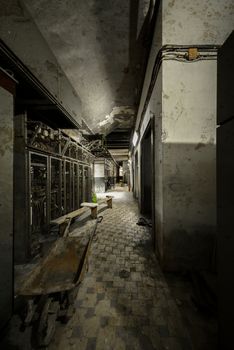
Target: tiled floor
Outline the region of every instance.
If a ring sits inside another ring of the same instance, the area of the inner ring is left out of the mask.
[[[194,349],[199,350],[218,350],[218,328],[217,315],[215,312],[215,307],[211,312],[207,310],[202,310],[201,307],[199,308],[196,302],[196,295],[194,292],[194,286],[192,282],[191,275],[189,272],[185,273],[168,273],[164,274],[170,290],[174,297],[179,307],[180,312],[183,320],[186,326],[191,337]]]
[[[186,330],[181,319],[180,313],[163,276],[151,247],[150,233],[148,228],[136,225],[139,216],[137,205],[132,198],[132,194],[127,192],[114,192],[113,209],[109,209],[103,212],[103,222],[99,224],[96,237],[92,245],[89,271],[80,287],[76,302],[76,311],[73,317],[67,325],[58,325],[53,343],[49,346],[49,350],[84,349],[116,350],[127,349],[158,349],[184,350],[192,349]]]

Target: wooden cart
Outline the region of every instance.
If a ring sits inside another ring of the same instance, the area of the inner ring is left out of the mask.
[[[78,291],[79,285],[83,278],[86,270],[88,269],[88,257],[90,248],[98,223],[102,221],[103,216],[99,216],[96,220],[95,226],[92,233],[89,237],[62,237],[58,238],[53,247],[34,269],[23,279],[17,283],[18,286],[15,293],[16,298],[23,298],[25,307],[23,326],[32,325],[32,335],[33,345],[37,347],[48,346],[54,334],[57,319],[63,322],[67,322],[72,315],[74,309],[73,305]]]

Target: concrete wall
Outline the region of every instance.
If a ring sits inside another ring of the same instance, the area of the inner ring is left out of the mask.
[[[171,270],[201,268],[211,268],[216,228],[216,145],[217,65],[217,61],[202,61],[189,64],[175,61],[165,61],[162,65],[163,74],[162,87],[162,138],[163,160],[163,265],[165,269]],[[193,45],[222,44],[229,35],[233,28],[234,18],[234,3],[230,0],[224,0],[221,4],[219,0],[208,1],[200,0],[195,2],[191,0],[164,0],[162,14],[162,45]]]
[[[104,160],[102,161],[95,161],[94,164],[94,192],[97,193],[102,193],[106,191],[105,174],[105,164]]]
[[[163,171],[162,162],[163,158],[162,147],[162,140],[163,136],[162,131],[162,69],[160,69],[157,79],[148,108],[154,116],[154,151],[155,165],[154,172],[155,204],[155,246],[156,252],[158,256],[162,261],[163,257],[163,226],[164,214],[163,207],[164,209],[163,200]]]
[[[81,125],[81,102],[79,96],[78,96],[60,67],[55,57],[48,46],[31,17],[23,5],[21,1],[13,0],[0,0],[0,37],[4,42],[22,61],[49,91],[64,107],[73,118]]]
[[[161,153],[162,149],[161,144],[161,126],[162,104],[161,102],[162,98],[162,72],[160,71],[153,92],[152,96],[143,119],[141,117],[150,82],[155,60],[158,53],[162,46],[162,3],[161,1],[157,17],[155,30],[145,76],[140,102],[137,114],[136,127],[135,125],[136,131],[139,127],[139,142],[133,153],[134,157],[132,158],[133,164],[136,152],[138,157],[138,166],[135,170],[135,188],[135,197],[138,199],[139,207],[141,202],[141,193],[140,189],[141,179],[141,140],[150,120],[153,115],[154,121],[154,128],[155,138],[154,142],[155,146],[155,165],[156,163],[154,180],[155,184],[155,222],[156,226],[155,228],[156,232],[155,232],[157,244],[156,251],[160,250],[162,256],[162,222],[163,214],[162,207],[163,209],[162,200],[162,187],[161,183],[162,179],[162,167],[161,160],[162,156]]]
[[[163,33],[162,36],[162,45],[175,44],[185,45],[190,44],[198,44],[202,45],[213,44],[222,44],[227,38],[233,28],[234,16],[234,2],[231,0],[196,0],[198,1],[190,0],[163,0],[163,4],[162,17],[163,15],[162,26]]]
[[[155,227],[156,249],[163,267],[167,270],[183,270],[195,268],[209,268],[214,244],[216,225],[216,117],[216,88],[217,66],[216,61],[202,61],[187,63],[170,60],[163,61],[144,118],[140,120],[151,77],[153,65],[159,49],[164,45],[193,45],[222,44],[231,32],[234,21],[234,5],[232,0],[226,0],[222,3],[217,0],[211,1],[164,0],[160,9],[140,103],[136,128],[140,127],[140,135],[142,136],[151,115],[154,115],[155,135]]]
[[[216,149],[215,145],[216,123],[216,61],[202,61],[194,63],[169,62],[163,62],[163,85],[162,104],[163,114],[162,118],[163,176],[164,229],[164,267],[168,269],[179,269],[208,267],[211,259],[216,223]]]
[[[0,237],[0,274],[1,278],[0,297],[0,329],[8,321],[11,316],[13,300],[13,240],[13,96],[7,91],[0,87],[0,141],[1,139],[0,148],[0,164],[1,168],[0,173],[0,220],[1,224]]]

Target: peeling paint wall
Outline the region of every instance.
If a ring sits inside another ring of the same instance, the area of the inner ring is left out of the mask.
[[[162,67],[163,73],[162,90],[162,138],[163,162],[163,267],[168,270],[211,268],[216,229],[216,109],[217,61],[202,61],[190,63],[185,63],[174,61],[164,61]],[[231,32],[234,21],[234,5],[232,0],[219,1],[215,0],[209,1],[165,0],[163,4],[162,17],[162,45],[193,45],[222,44]]]
[[[13,225],[13,96],[7,91],[0,87],[0,141],[1,139],[0,148],[0,163],[1,167],[0,174],[0,220],[1,224],[0,237],[0,274],[1,278],[0,297],[0,328],[2,328],[11,317],[13,298],[13,283],[12,279],[13,273]]]
[[[13,0],[0,0],[0,37],[5,43],[22,61],[50,92],[64,107],[77,122],[81,125],[81,102],[79,97],[58,64],[56,59],[27,11],[21,1]]]
[[[216,61],[202,61],[187,63],[169,60],[163,62],[144,118],[141,122],[141,135],[145,128],[150,114],[154,114],[155,124],[155,227],[156,249],[164,270],[184,270],[196,268],[209,268],[211,264],[216,228],[216,93],[217,65]],[[164,45],[218,45],[223,43],[233,29],[234,17],[234,6],[233,1],[229,0],[222,2],[215,0],[210,1],[164,0],[160,9],[140,103],[138,114],[139,123],[150,81],[153,65],[158,51]]]
[[[216,222],[216,148],[215,144],[216,124],[216,61],[202,61],[189,64],[180,62],[163,62],[163,83],[162,106],[163,110],[162,123],[163,171],[164,225],[164,267],[168,269],[184,269],[209,267],[211,261]]]
[[[190,0],[163,0],[163,45],[174,44],[186,45],[189,44],[198,44],[203,45],[212,44],[221,45],[227,38],[233,28],[234,16],[234,2],[231,0],[196,0],[198,1]]]

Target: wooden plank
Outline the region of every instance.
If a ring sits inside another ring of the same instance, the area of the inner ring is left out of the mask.
[[[59,225],[63,224],[66,220],[66,219],[70,219],[74,218],[78,216],[80,216],[86,212],[87,212],[87,209],[85,208],[81,208],[79,209],[74,211],[60,217],[51,221],[51,224],[55,224]]]
[[[85,207],[91,208],[95,208],[99,205],[96,203],[88,202],[84,202],[80,204],[82,205],[80,206]]]
[[[58,218],[51,221],[51,224],[60,225],[65,222],[66,218],[66,216],[62,216]]]
[[[87,212],[87,209],[85,208],[81,208],[79,209],[67,214],[66,217],[69,218],[74,218],[78,216],[80,216],[86,212]]]

